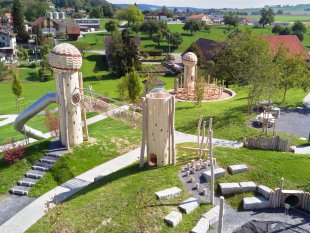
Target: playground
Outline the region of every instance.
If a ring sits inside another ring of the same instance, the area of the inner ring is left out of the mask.
[[[274,152],[243,149],[242,142],[216,139],[213,134],[220,119],[194,113],[194,119],[187,130],[195,134],[187,134],[176,131],[175,127],[181,128],[182,121],[178,121],[182,113],[176,103],[178,95],[162,92],[148,94],[143,98],[141,109],[99,94],[83,87],[82,74],[78,72],[82,65],[81,55],[73,45],[61,44],[52,49],[49,62],[54,71],[56,80],[56,92],[46,94],[20,113],[14,121],[15,129],[28,137],[39,140],[28,153],[33,158],[13,177],[18,181],[16,186],[3,188],[10,188],[11,197],[4,200],[0,205],[15,206],[0,210],[0,232],[22,232],[26,230],[30,232],[59,231],[110,231],[121,232],[129,229],[135,232],[143,231],[156,232],[202,232],[229,232],[233,226],[236,230],[252,220],[285,222],[289,228],[309,232],[309,223],[310,197],[307,184],[309,177],[306,169],[309,165],[308,156]],[[44,133],[25,124],[50,104],[56,104],[59,112],[59,131],[53,141],[49,142],[50,134]],[[194,90],[195,82],[195,58],[186,69],[181,88],[176,84],[177,92]],[[207,90],[212,87],[219,91],[210,96],[219,95],[225,85],[209,80]],[[298,196],[298,204],[290,202],[288,192]],[[95,112],[99,114],[87,119],[86,112]],[[248,183],[244,191],[241,187],[241,182]],[[231,172],[230,166],[236,166],[237,172]],[[12,195],[23,195],[18,198],[12,199]],[[13,205],[20,200],[20,206]],[[29,195],[30,199],[25,199],[24,195]],[[234,98],[226,101],[234,102]]]

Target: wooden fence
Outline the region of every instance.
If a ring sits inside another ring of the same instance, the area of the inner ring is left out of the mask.
[[[276,136],[271,138],[265,137],[248,137],[245,139],[244,146],[245,147],[253,149],[271,150],[278,151],[286,151],[286,152],[290,151],[291,141],[282,139],[278,136]]]

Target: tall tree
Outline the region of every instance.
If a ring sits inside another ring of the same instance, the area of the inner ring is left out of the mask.
[[[198,73],[196,78],[195,89],[195,98],[197,102],[198,107],[201,107],[201,103],[204,98],[205,90],[205,78],[204,73],[199,70],[198,69]]]
[[[49,5],[45,2],[36,2],[29,4],[26,8],[25,15],[26,19],[31,22],[35,20],[36,19],[41,16],[45,16],[46,12],[46,11],[50,10]]]
[[[103,8],[103,15],[108,18],[112,18],[113,16],[113,12],[114,14],[113,9],[109,3],[108,5],[104,5]]]
[[[238,26],[239,22],[238,16],[231,14],[226,14],[228,15],[224,15],[224,24],[227,25],[231,26],[236,27]]]
[[[185,23],[183,27],[183,30],[188,31],[190,31],[191,35],[193,35],[193,33],[200,30],[200,26],[201,26],[198,22],[193,20],[190,20],[186,22]]]
[[[266,9],[267,8],[262,8],[260,11],[261,17],[259,21],[259,22],[263,27],[267,24],[271,24],[270,25],[275,21],[274,15],[274,12],[272,8]]]
[[[39,26],[37,32],[37,36],[36,34],[37,37],[36,38],[38,45],[42,46],[41,45],[43,44],[44,40],[44,38],[41,26]]]
[[[132,23],[141,22],[144,20],[144,16],[142,12],[141,12],[137,6],[133,5],[129,5],[126,9],[117,11],[115,15],[115,19],[116,18],[120,20],[124,20],[128,21],[128,25],[130,25]]]
[[[308,32],[307,31],[307,27],[306,26],[302,21],[298,20],[296,22],[295,20],[293,27],[292,25],[292,29],[293,33],[295,31],[300,31],[304,33]]]
[[[16,97],[18,99],[22,96],[23,92],[23,86],[20,80],[16,71],[13,72],[13,76],[12,91],[13,93]]]
[[[137,103],[140,99],[143,93],[143,85],[140,79],[140,75],[134,69],[125,76],[127,76],[128,94],[131,103]]]
[[[108,21],[105,25],[105,29],[112,34],[114,32],[118,30],[118,24],[113,20]]]
[[[20,2],[20,0],[14,0],[13,3],[12,11],[13,21],[13,28],[15,33],[17,33],[17,40],[20,42],[26,42],[29,38],[29,36],[25,29],[24,22],[24,14],[22,6]]]
[[[183,39],[180,33],[176,32],[172,33],[170,33],[170,40],[169,42],[169,36],[168,39],[168,43],[170,42],[170,44],[175,47],[177,48],[183,43]]]

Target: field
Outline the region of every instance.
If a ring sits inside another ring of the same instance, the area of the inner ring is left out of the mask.
[[[275,22],[288,22],[292,23],[298,20],[302,21],[303,22],[310,22],[310,15],[306,16],[288,15],[276,15],[275,18]],[[258,19],[260,18],[260,15],[250,15],[246,16],[246,17]]]

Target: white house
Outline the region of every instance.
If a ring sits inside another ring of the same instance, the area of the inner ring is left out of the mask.
[[[170,17],[169,19],[166,14],[159,12],[150,12],[152,13],[145,14],[145,19],[148,20],[154,20],[167,22],[170,21]]]
[[[193,14],[191,15],[187,17],[186,16],[186,20],[193,20],[198,22],[207,24],[211,23],[211,20],[209,16],[204,14]]]
[[[0,31],[0,50],[1,52],[6,54],[15,56],[17,51],[16,34],[9,28],[1,28]]]

